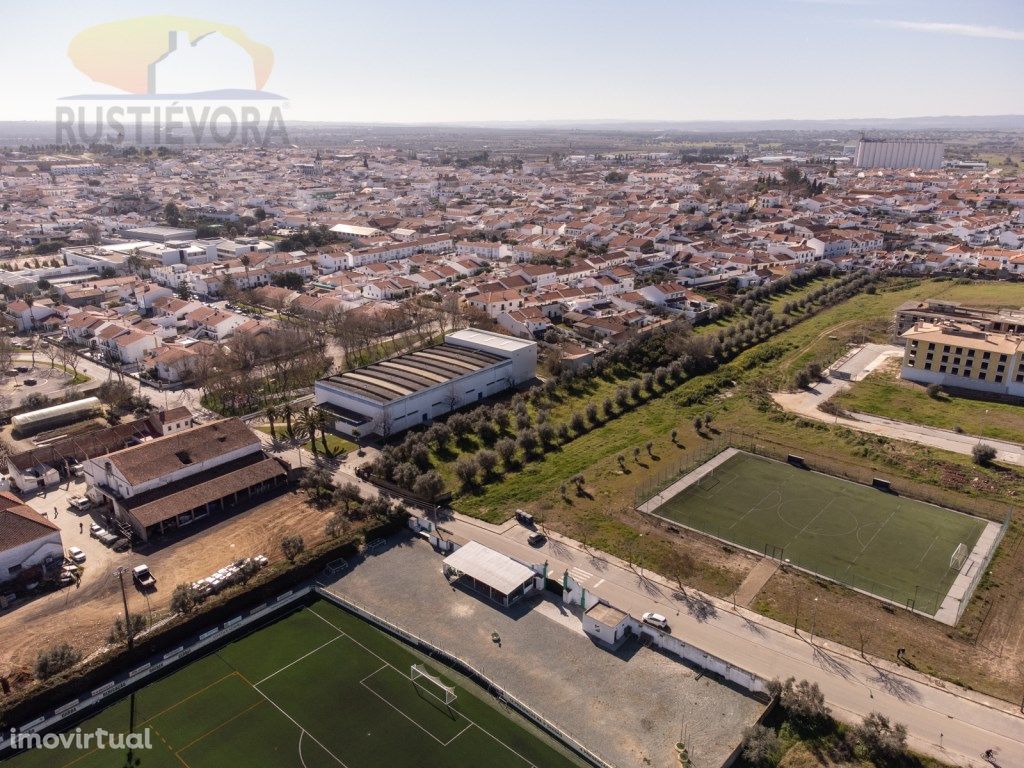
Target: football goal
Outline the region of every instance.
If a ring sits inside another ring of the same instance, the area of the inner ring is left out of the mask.
[[[969,551],[966,544],[960,543],[955,549],[950,558],[950,568],[957,571],[963,568],[969,555]]]
[[[410,672],[410,679],[417,688],[441,702],[446,706],[450,706],[457,698],[456,692],[454,688],[443,683],[441,679],[427,671],[422,665],[412,664]]]

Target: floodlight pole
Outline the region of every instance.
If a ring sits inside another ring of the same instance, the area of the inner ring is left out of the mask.
[[[133,648],[133,636],[132,629],[130,625],[129,611],[128,607],[126,591],[124,583],[124,574],[128,572],[127,566],[121,566],[116,569],[114,573],[119,579],[123,601],[125,621],[125,629],[129,651]]]

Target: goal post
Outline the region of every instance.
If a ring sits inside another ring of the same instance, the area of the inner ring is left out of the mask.
[[[950,568],[957,571],[963,568],[969,555],[969,551],[966,544],[960,542],[957,546],[951,556],[950,561]]]
[[[411,664],[410,679],[418,689],[440,701],[446,706],[450,706],[457,698],[455,688],[447,685],[437,676],[428,672],[424,666],[419,664]]]

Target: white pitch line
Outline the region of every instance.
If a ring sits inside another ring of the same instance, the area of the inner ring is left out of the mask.
[[[252,685],[255,687],[261,684],[272,677],[287,669],[339,639],[342,636],[340,635],[335,637],[279,669]]]

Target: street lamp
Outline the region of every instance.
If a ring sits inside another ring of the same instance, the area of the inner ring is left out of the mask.
[[[816,614],[816,610],[818,601],[818,597],[815,597],[813,601],[812,610],[811,632],[810,634],[811,638],[811,642],[813,642],[815,632]]]

